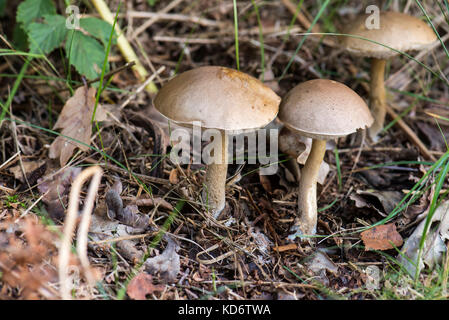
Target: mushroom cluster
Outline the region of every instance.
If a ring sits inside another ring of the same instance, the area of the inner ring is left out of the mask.
[[[217,129],[221,134],[221,161],[207,165],[202,198],[211,217],[217,218],[225,206],[225,191],[228,163],[228,136],[243,131],[253,131],[266,126],[277,117],[285,125],[281,131],[279,141],[279,149],[296,160],[305,147],[303,139],[296,139],[299,135],[313,141],[310,151],[301,171],[294,172],[299,181],[298,202],[298,213],[291,230],[291,239],[314,235],[317,227],[317,180],[326,150],[326,141],[343,137],[368,128],[371,138],[375,139],[383,126],[385,115],[385,103],[384,72],[386,61],[401,52],[429,47],[436,39],[435,34],[422,20],[402,14],[393,12],[383,12],[380,16],[380,29],[369,29],[366,25],[366,15],[362,15],[349,24],[345,32],[348,36],[342,38],[341,44],[348,51],[357,55],[371,58],[371,83],[369,103],[370,109],[358,94],[344,84],[332,80],[318,79],[303,82],[292,89],[281,100],[275,92],[256,79],[242,72],[225,67],[213,66],[197,68],[178,75],[165,84],[154,99],[154,107],[168,119],[182,126],[191,127],[194,122],[200,122],[202,129]]]
[[[260,81],[244,73],[228,68],[216,66],[198,68],[182,73],[171,80],[161,88],[154,101],[155,108],[163,115],[172,121],[182,126],[190,127],[195,122],[199,122],[202,129],[216,129],[220,131],[221,139],[221,161],[209,164],[207,169],[202,197],[205,204],[215,218],[221,213],[225,206],[225,188],[228,163],[228,135],[245,131],[253,131],[270,123],[277,116],[280,99],[274,92]]]

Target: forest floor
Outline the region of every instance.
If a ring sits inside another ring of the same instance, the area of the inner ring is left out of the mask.
[[[400,54],[387,64],[386,79],[389,106],[399,115],[404,126],[388,115],[385,128],[377,142],[355,135],[329,142],[325,158],[330,170],[318,188],[318,216],[317,237],[310,242],[288,241],[289,231],[297,212],[297,182],[294,165],[281,153],[277,174],[266,176],[259,174],[259,165],[229,166],[227,185],[225,210],[217,221],[211,222],[200,200],[206,165],[176,165],[170,161],[169,125],[152,105],[153,94],[147,91],[126,62],[114,43],[108,55],[109,69],[113,76],[104,78],[105,88],[98,97],[103,117],[95,125],[91,121],[99,81],[88,94],[79,69],[70,66],[63,47],[37,58],[23,53],[29,50],[16,34],[17,1],[2,9],[1,17],[0,97],[3,111],[0,122],[0,299],[56,299],[61,297],[59,265],[69,193],[75,177],[83,169],[99,164],[103,172],[95,202],[88,241],[89,269],[73,249],[68,263],[73,268],[69,275],[72,297],[79,299],[399,299],[448,299],[449,268],[443,226],[448,189],[449,85],[448,23],[449,7],[444,0],[440,6],[434,1],[377,1],[382,10],[396,10],[426,19],[418,4],[422,4],[442,40],[431,51],[410,53],[414,60]],[[303,35],[306,31],[336,33],[351,19],[365,8],[360,1],[291,1],[237,1],[238,47],[235,35],[234,3],[230,0],[162,0],[154,1],[135,0],[122,3],[117,21],[141,62],[158,89],[177,73],[212,64],[237,69],[263,81],[281,97],[299,83],[316,78],[328,78],[344,83],[368,101],[370,64],[368,59],[353,57],[339,47],[337,36]],[[54,143],[71,129],[88,133],[87,142],[67,151],[63,142]],[[414,247],[408,242],[408,257],[419,254],[426,266],[411,275],[402,258],[405,244],[412,236],[416,241]],[[84,17],[100,17],[91,1],[80,1],[80,11]],[[78,112],[63,121],[60,115],[64,107],[81,108],[90,104],[90,113]],[[415,231],[427,221],[431,226],[425,237]],[[58,14],[64,14],[65,1],[53,1]],[[430,223],[428,212],[441,214],[440,222]],[[117,11],[119,0],[106,1],[113,14]],[[84,206],[88,189],[86,184],[78,202]],[[362,238],[369,228],[376,240]],[[403,127],[409,128],[417,136],[412,140]]]

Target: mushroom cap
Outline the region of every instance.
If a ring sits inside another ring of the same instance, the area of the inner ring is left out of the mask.
[[[374,120],[366,104],[362,98],[350,88],[343,84],[332,80],[318,79],[304,82],[298,85],[288,92],[282,101],[278,117],[288,128],[305,136],[317,139],[327,140],[348,135],[355,132],[359,129],[364,129],[372,124]]]
[[[166,117],[178,124],[189,127],[196,121],[201,123],[201,127],[223,130],[228,132],[254,130],[265,126],[275,118],[279,109],[280,97],[260,81],[244,73],[229,68],[217,66],[208,66],[194,69],[183,73],[172,79],[162,87],[154,100],[154,107]]]
[[[369,14],[364,14],[360,15],[345,28],[343,33],[365,38],[385,45],[399,51],[420,50],[424,49],[432,44],[437,38],[433,30],[423,21],[413,16],[397,12],[388,11],[380,13],[379,21],[380,25],[380,29],[368,29],[365,24]],[[341,36],[341,42],[344,48],[355,55],[383,59],[388,59],[398,54],[397,52],[378,44],[363,39],[346,36]]]

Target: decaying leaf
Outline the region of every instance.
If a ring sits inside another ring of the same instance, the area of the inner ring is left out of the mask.
[[[403,240],[401,236],[397,231],[394,223],[373,227],[361,233],[361,238],[365,245],[365,250],[386,250],[401,246],[403,244]]]
[[[2,287],[10,286],[17,289],[23,299],[55,299],[59,298],[59,294],[55,289],[59,280],[57,270],[58,252],[57,245],[60,240],[57,233],[49,231],[36,217],[30,216],[26,216],[25,218],[16,220],[14,217],[0,222],[0,268]],[[75,255],[71,255],[70,260],[70,266],[80,269],[79,262]]]
[[[172,169],[169,176],[169,180],[171,184],[175,185],[179,183],[178,170],[175,168],[176,169]]]
[[[307,262],[306,265],[309,269],[310,270],[316,274],[319,274],[321,271],[326,270],[334,274],[337,274],[338,270],[338,266],[334,264],[330,258],[321,250],[317,250],[317,252],[313,254],[313,255],[312,259]]]
[[[142,272],[133,278],[128,285],[127,289],[127,293],[130,298],[136,300],[146,300],[148,296],[155,292],[159,291],[163,291],[165,287],[164,285],[153,285],[153,279],[152,275]]]
[[[96,242],[108,239],[112,239],[120,237],[125,237],[130,235],[125,225],[119,223],[118,221],[109,219],[106,214],[102,214],[96,210],[94,215],[92,215],[89,231],[89,236],[92,241],[90,245],[95,249],[102,249],[109,248],[109,245],[113,242],[108,242],[101,245],[92,244],[92,242]],[[143,255],[142,251],[137,249],[135,244],[136,240],[130,240],[127,239],[115,242],[116,249],[124,258],[136,264],[140,260]],[[105,206],[104,202],[102,206]]]
[[[327,276],[326,271],[332,274],[336,275],[338,271],[338,266],[333,263],[332,261],[324,251],[319,249],[310,257],[309,257],[305,263],[305,265],[316,277],[315,279],[319,281],[325,285],[329,285],[329,280]]]
[[[51,218],[55,220],[61,220],[64,216],[64,209],[67,203],[67,197],[72,183],[76,177],[81,172],[81,168],[72,167],[68,167],[61,170],[56,174],[52,173],[38,180],[38,189],[41,194],[45,194],[42,200],[47,206],[47,210]]]
[[[367,190],[365,191],[361,190],[357,190],[356,193],[351,193],[350,199],[354,201],[357,208],[361,208],[366,207],[371,208],[377,211],[380,215],[384,217],[392,211],[400,201],[403,196],[401,192],[395,191],[389,191]]]
[[[126,225],[130,226],[134,228],[145,229],[149,226],[150,221],[148,216],[140,215],[137,205],[129,205],[123,208],[123,203],[121,198],[116,188],[111,188],[107,191],[105,199],[108,210],[108,217],[111,219],[116,219]],[[116,180],[115,186],[117,184],[117,179]],[[119,181],[120,185],[121,190],[121,184]]]
[[[76,90],[74,95],[67,101],[60,114],[58,119],[53,128],[54,129],[62,129],[61,133],[63,136],[59,136],[54,140],[50,147],[49,157],[53,159],[59,158],[61,167],[65,165],[77,147],[83,151],[87,151],[90,144],[90,139],[92,132],[92,126],[91,122],[95,104],[95,95],[96,91],[93,87],[87,90],[85,87],[81,87]],[[96,112],[96,119],[104,119],[104,113],[98,104]],[[65,138],[64,135],[73,139],[73,140]]]
[[[168,283],[172,283],[175,282],[177,276],[180,271],[180,259],[177,253],[179,249],[179,245],[173,240],[168,237],[164,237],[167,239],[167,246],[163,253],[157,256],[147,259],[145,263],[145,267],[146,271],[154,275],[159,273],[163,279]]]
[[[428,229],[420,261],[418,261],[420,245],[426,222],[425,219],[421,222],[411,235],[406,241],[400,253],[397,258],[398,260],[411,276],[415,276],[417,266],[420,272],[425,265],[431,270],[436,264],[441,262],[446,249],[445,241],[449,239],[449,201],[446,201],[439,206],[435,211],[432,221],[429,225],[431,230]]]
[[[30,181],[29,177],[39,170],[42,175],[45,171],[46,165],[46,161],[40,160],[42,161],[24,161],[22,162],[24,173],[22,172],[22,166],[19,164],[8,169],[14,176],[15,178],[23,183],[25,182],[24,175],[25,173],[25,177]],[[29,181],[30,185],[37,181],[31,182]],[[35,180],[37,180],[38,176]]]

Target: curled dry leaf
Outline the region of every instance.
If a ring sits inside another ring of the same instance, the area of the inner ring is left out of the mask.
[[[167,239],[167,246],[163,253],[160,255],[147,259],[145,263],[145,268],[149,273],[154,274],[160,274],[163,279],[168,283],[172,283],[175,282],[177,276],[180,271],[180,258],[177,252],[179,249],[179,245],[175,241],[168,237],[164,237]]]
[[[403,196],[401,192],[395,191],[389,191],[367,190],[365,191],[361,190],[357,190],[356,193],[351,193],[350,199],[354,201],[357,208],[361,208],[366,207],[371,208],[377,211],[380,215],[384,217],[392,211],[401,200]]]
[[[67,196],[70,190],[70,186],[76,177],[81,171],[81,168],[69,167],[63,169],[56,174],[52,173],[38,180],[38,189],[41,194],[45,194],[42,200],[47,206],[47,210],[51,218],[55,220],[61,220],[64,216],[64,209],[67,203]]]
[[[76,147],[85,152],[90,144],[90,139],[92,132],[92,126],[91,121],[96,101],[95,96],[96,90],[92,88],[81,87],[76,90],[74,95],[65,104],[53,129],[62,129],[61,134],[63,135],[57,137],[50,146],[49,157],[56,160],[59,156],[61,168],[65,165],[73,153]],[[105,120],[104,112],[99,104],[96,111],[96,119]],[[64,136],[72,138],[67,140]]]
[[[111,219],[116,219],[126,225],[136,228],[144,229],[148,228],[150,221],[148,216],[141,215],[136,205],[129,205],[124,208],[122,199],[116,189],[110,188],[106,194],[105,201],[106,201],[108,217]],[[113,185],[117,185],[117,181],[116,183]]]
[[[148,296],[158,291],[163,291],[165,287],[164,285],[153,285],[153,279],[152,275],[142,272],[133,278],[128,285],[127,289],[127,293],[130,298],[136,300],[146,300]]]
[[[443,255],[447,250],[446,248],[445,241],[449,240],[449,201],[446,201],[437,208],[432,218],[432,222],[429,224],[430,230],[428,229],[422,252],[421,258],[418,262],[420,245],[426,222],[426,218],[422,221],[406,241],[400,253],[397,258],[398,260],[411,276],[415,276],[418,267],[418,272],[422,270],[425,265],[430,269],[442,261]],[[434,227],[436,223],[438,223],[438,227]]]
[[[403,240],[401,236],[397,231],[394,223],[373,227],[361,233],[361,238],[365,245],[365,250],[386,250],[401,246],[403,244]]]

